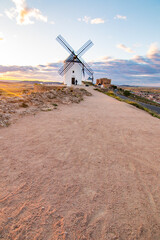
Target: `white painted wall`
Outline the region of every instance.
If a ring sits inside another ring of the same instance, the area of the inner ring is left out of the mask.
[[[74,63],[74,64],[66,73],[64,77],[64,84],[68,85],[66,86],[71,86],[72,84],[72,78],[76,78],[74,79],[78,81],[77,84],[80,85],[82,84],[82,68],[80,64],[78,63]]]

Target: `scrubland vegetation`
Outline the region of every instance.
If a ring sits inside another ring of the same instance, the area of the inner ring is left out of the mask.
[[[82,101],[84,96],[90,96],[91,94],[84,89],[80,88],[74,88],[70,87],[70,88],[63,86],[48,86],[39,84],[31,85],[33,84],[9,83],[1,83],[0,86],[0,127],[9,126],[11,122],[19,116],[23,116],[27,114],[34,114],[39,111],[52,111],[53,109],[57,109],[58,105],[61,104],[80,103],[78,102]]]

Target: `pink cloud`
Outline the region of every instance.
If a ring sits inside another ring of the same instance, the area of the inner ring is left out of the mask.
[[[119,48],[125,51],[125,52],[132,53],[134,52],[131,48],[127,47],[123,44],[119,44],[118,43],[117,48]]]
[[[11,8],[10,10],[6,10],[5,12],[7,16],[11,19],[16,19],[17,23],[17,24],[24,25],[30,24],[34,24],[33,18],[40,21],[47,22],[47,17],[42,15],[41,11],[39,9],[33,8],[28,8],[26,1],[27,0],[13,0],[11,1],[15,4],[15,8]]]

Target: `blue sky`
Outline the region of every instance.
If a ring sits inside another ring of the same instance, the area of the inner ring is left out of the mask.
[[[63,0],[59,1],[49,0],[1,0],[0,9],[0,79],[40,79],[56,81],[62,79],[56,72],[68,54],[59,44],[55,39],[57,35],[61,34],[70,44],[77,51],[89,38],[94,42],[94,46],[83,56],[86,61],[89,62],[95,73],[95,78],[102,77],[107,77],[112,78],[114,84],[153,85],[160,86],[160,53],[159,46],[160,33],[159,29],[160,19],[160,0],[129,0],[98,0],[94,1],[88,0],[75,1],[71,0]]]

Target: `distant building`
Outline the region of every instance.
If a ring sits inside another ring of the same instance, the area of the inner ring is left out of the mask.
[[[87,82],[93,82],[93,78],[92,77],[88,77]]]
[[[96,80],[96,85],[103,85],[103,87],[110,87],[111,85],[111,79],[105,78],[101,78]]]

